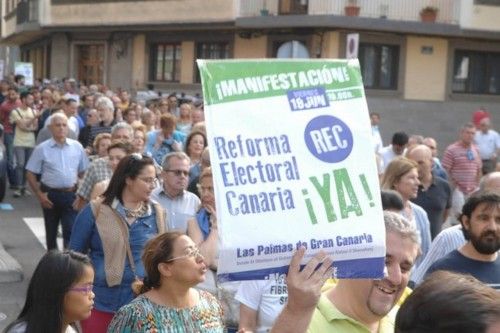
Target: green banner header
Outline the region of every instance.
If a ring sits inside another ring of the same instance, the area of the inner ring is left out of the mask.
[[[319,87],[323,87],[328,90],[336,89],[363,88],[362,81],[358,59],[346,60],[322,59],[302,59],[298,60],[282,59],[269,59],[247,60],[233,60],[196,60],[200,71],[205,103],[209,104],[215,104],[243,100],[284,95],[291,90],[298,90]]]

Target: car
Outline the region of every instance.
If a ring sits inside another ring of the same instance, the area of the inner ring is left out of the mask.
[[[5,196],[6,191],[7,175],[7,168],[6,151],[5,147],[3,143],[3,134],[4,130],[2,125],[0,123],[0,202],[2,202]]]

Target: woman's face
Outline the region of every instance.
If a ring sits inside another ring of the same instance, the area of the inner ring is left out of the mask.
[[[104,157],[108,155],[108,149],[111,144],[111,140],[106,138],[100,140],[97,149],[97,153],[99,157]]]
[[[136,130],[134,133],[134,138],[132,143],[134,147],[135,152],[142,153],[144,150],[145,143],[145,139],[144,132],[140,130]]]
[[[399,181],[394,184],[394,189],[400,193],[405,200],[416,198],[418,193],[418,187],[420,184],[418,177],[418,173],[417,168],[413,168],[401,177]]]
[[[150,197],[152,191],[155,187],[156,183],[156,171],[153,165],[147,165],[143,167],[143,168],[135,178],[135,179],[128,178],[126,181],[125,191],[129,191],[135,200],[142,201],[148,201]]]
[[[91,265],[85,265],[81,278],[71,286],[70,290],[68,290],[64,296],[63,305],[63,321],[66,323],[71,323],[77,321],[83,320],[89,317],[93,307],[95,295],[91,289],[94,279],[94,271]]]
[[[198,189],[201,198],[202,206],[206,208],[208,206],[212,206],[210,207],[215,208],[215,198],[214,194],[213,181],[212,177],[204,177],[199,183]]]
[[[190,141],[188,149],[189,156],[200,156],[203,150],[204,150],[204,146],[205,142],[203,136],[198,134],[193,136]]]
[[[126,122],[130,124],[131,124],[137,119],[137,115],[135,111],[136,110],[132,110],[128,112],[126,118]]]
[[[108,163],[113,172],[115,171],[119,163],[127,154],[123,149],[119,148],[114,148],[109,151],[108,158]]]
[[[176,259],[168,263],[170,266],[170,270],[172,273],[172,278],[180,282],[193,286],[205,280],[205,274],[207,270],[203,257],[199,253],[198,247],[196,245],[186,234],[177,238],[174,243],[172,257]]]

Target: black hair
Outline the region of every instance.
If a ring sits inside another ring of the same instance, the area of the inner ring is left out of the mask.
[[[34,95],[29,91],[23,91],[20,95],[20,99],[22,100],[26,98],[27,96],[32,95]]]
[[[134,153],[123,158],[119,163],[109,183],[108,187],[102,196],[104,197],[103,204],[111,205],[114,199],[117,198],[122,202],[122,193],[125,187],[127,178],[135,179],[138,175],[146,166],[150,165],[154,166],[154,162],[153,159],[145,155]]]
[[[17,74],[18,75],[15,75],[14,80],[16,83],[20,83],[18,82],[26,77],[25,76],[21,74]]]
[[[25,322],[27,326],[25,332],[32,333],[61,332],[63,327],[64,299],[65,295],[72,286],[82,277],[85,266],[92,266],[89,257],[83,254],[69,250],[62,252],[56,250],[52,250],[44,255],[39,262],[34,272],[29,284],[25,303],[17,320],[12,323],[6,328],[4,332],[8,332],[10,328],[21,322]]]
[[[409,135],[404,132],[397,132],[393,134],[391,143],[394,145],[396,145],[403,146],[407,144],[409,140]]]
[[[466,240],[470,239],[469,231],[463,226],[463,220],[465,217],[470,221],[472,214],[477,207],[482,204],[485,203],[488,207],[500,204],[500,195],[496,193],[485,191],[478,191],[469,197],[465,203],[462,208],[462,212],[460,215],[459,220],[462,225],[462,231]]]
[[[394,210],[399,211],[403,210],[404,206],[403,200],[401,196],[398,191],[392,190],[381,190],[381,196],[382,206],[383,210]]]
[[[70,98],[65,101],[65,105],[67,105],[67,106],[74,102],[74,103],[78,103],[77,102],[75,99],[71,98]]]

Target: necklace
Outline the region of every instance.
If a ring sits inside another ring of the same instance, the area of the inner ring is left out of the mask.
[[[123,206],[125,213],[126,217],[129,218],[133,218],[135,219],[142,216],[146,213],[147,209],[147,205],[142,202],[141,203],[138,208],[134,209],[130,209]]]

